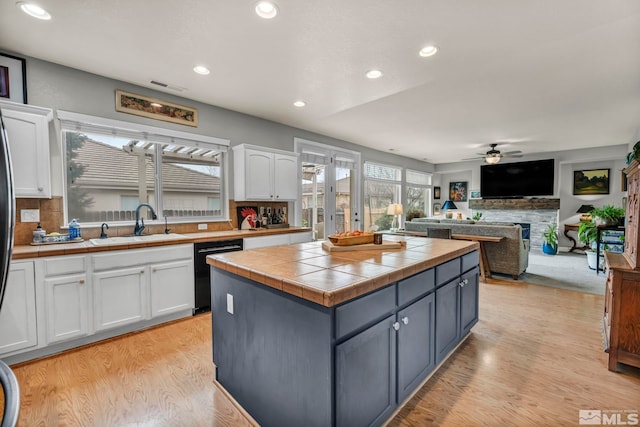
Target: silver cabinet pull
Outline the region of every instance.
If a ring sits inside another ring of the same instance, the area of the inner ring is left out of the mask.
[[[398,322],[394,322],[392,326],[394,330],[398,331],[400,328],[400,323]]]
[[[409,321],[408,317],[404,316],[406,317],[402,317],[402,319],[401,319],[403,324],[407,325],[409,322]]]

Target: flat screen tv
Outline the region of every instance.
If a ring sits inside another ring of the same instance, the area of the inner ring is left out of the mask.
[[[554,159],[497,164],[493,165],[481,165],[481,194],[482,198],[512,198],[538,196],[548,196],[554,194]]]

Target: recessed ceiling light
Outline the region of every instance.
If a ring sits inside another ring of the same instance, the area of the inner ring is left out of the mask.
[[[375,69],[374,69],[367,71],[366,76],[366,77],[370,79],[375,79],[379,78],[383,76],[383,72],[379,70]]]
[[[259,1],[255,7],[255,11],[257,15],[265,19],[271,19],[275,17],[278,13],[278,9],[275,3],[268,1]]]
[[[43,20],[49,20],[52,18],[49,12],[44,9],[36,4],[21,1],[16,3],[16,7],[17,6],[25,13],[35,18]]]
[[[434,55],[438,52],[438,48],[435,46],[431,45],[423,47],[418,54],[422,57],[429,57]]]
[[[198,65],[193,68],[193,71],[197,73],[202,75],[206,75],[210,74],[210,70],[206,67],[201,65]]]
[[[296,107],[301,108],[305,106],[306,106],[306,104],[305,102],[301,100],[298,100],[293,103],[293,105]]]

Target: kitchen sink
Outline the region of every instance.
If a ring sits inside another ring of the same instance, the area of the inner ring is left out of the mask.
[[[127,244],[140,242],[161,241],[167,241],[186,238],[186,236],[175,233],[171,233],[169,234],[149,234],[137,236],[133,235],[129,236],[122,236],[110,237],[102,239],[90,239],[91,243],[96,246],[103,246]]]

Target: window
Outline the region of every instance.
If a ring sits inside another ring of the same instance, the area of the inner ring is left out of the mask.
[[[373,225],[377,225],[379,230],[387,230],[391,228],[393,219],[392,215],[387,215],[387,209],[390,204],[397,203],[401,203],[402,179],[402,168],[382,165],[367,162],[364,166],[364,206],[365,210],[364,221],[364,229],[367,230]]]
[[[226,220],[227,197],[224,193],[223,176],[226,148],[224,140],[162,129],[63,112],[58,112],[62,124],[65,153],[65,223],[74,217],[83,223],[130,221],[135,220],[135,210],[142,202],[151,205],[159,218],[166,217],[173,219]],[[147,221],[152,219],[148,209],[142,209],[139,215]]]
[[[410,170],[406,170],[406,184],[405,219],[409,221],[414,218],[429,216],[429,206],[431,206],[431,174]]]

